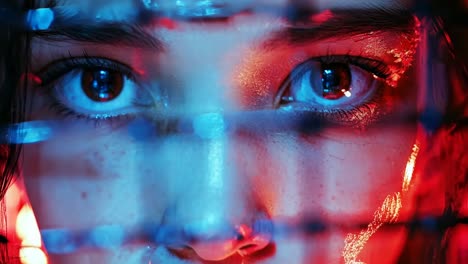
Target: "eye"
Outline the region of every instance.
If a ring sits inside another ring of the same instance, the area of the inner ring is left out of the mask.
[[[81,78],[81,83],[82,89],[87,96],[92,100],[98,102],[105,102],[113,100],[120,95],[123,89],[124,81],[124,77],[122,73],[115,71],[104,69],[98,69],[96,70],[88,69],[82,71]]]
[[[72,58],[65,61],[61,61],[52,65],[40,76],[43,80],[45,84],[49,86],[48,90],[54,106],[59,112],[92,119],[107,119],[120,116],[136,114],[155,105],[155,101],[149,90],[138,82],[131,70],[127,67],[117,62],[100,58]]]
[[[337,57],[321,58],[309,60],[295,67],[280,89],[275,101],[275,107],[311,111],[318,113],[323,117],[333,121],[338,121],[342,123],[357,122],[368,122],[363,118],[371,118],[370,114],[376,113],[375,108],[380,106],[377,103],[382,81],[387,75],[387,70],[385,65],[377,61],[355,57],[341,57]],[[367,110],[369,115],[359,115],[359,121],[357,118],[357,112],[366,112]]]
[[[334,63],[332,64],[322,64],[321,71],[321,85],[319,85],[317,93],[322,95],[323,98],[331,100],[336,100],[341,98],[345,96],[350,97],[352,93],[351,92],[351,73],[349,67],[349,65],[341,63]]]

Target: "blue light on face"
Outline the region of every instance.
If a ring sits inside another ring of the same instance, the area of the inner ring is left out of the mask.
[[[223,116],[219,113],[207,113],[209,114],[204,114],[197,117],[193,120],[193,129],[196,135],[197,135],[201,138],[205,139],[209,139],[220,138],[225,133],[226,127],[225,121]]]
[[[89,235],[89,239],[88,243],[92,246],[99,248],[113,248],[121,246],[124,242],[125,236],[125,231],[122,227],[118,226],[101,226],[92,230]]]
[[[65,254],[75,252],[78,247],[73,237],[72,233],[66,230],[52,230],[48,231],[41,231],[41,236],[44,243],[47,251],[53,254]]]
[[[157,127],[156,124],[150,121],[143,118],[137,118],[131,122],[130,123],[128,127],[128,132],[129,134],[133,139],[142,141],[151,139],[153,137],[158,135]]]
[[[57,127],[55,123],[48,121],[29,121],[18,124],[14,124],[5,129],[0,129],[0,143],[20,144],[24,144],[35,143],[50,139],[53,135],[54,131]]]
[[[176,17],[184,19],[209,18],[223,18],[228,17],[241,11],[252,7],[253,1],[249,0],[226,1],[224,0],[180,0],[172,1],[150,0],[141,0],[144,7],[150,11],[162,14],[168,17]]]
[[[54,20],[54,12],[49,8],[38,8],[40,9],[29,10],[26,19],[29,26],[31,30],[47,30],[51,25]]]

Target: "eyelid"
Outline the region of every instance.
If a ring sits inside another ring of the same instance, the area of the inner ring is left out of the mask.
[[[105,69],[116,71],[121,73],[128,78],[136,82],[137,77],[131,67],[124,64],[120,62],[107,58],[103,57],[90,57],[85,55],[80,57],[70,57],[57,60],[51,63],[44,67],[39,71],[37,75],[42,81],[41,86],[46,86],[51,83],[58,79],[64,75],[75,70],[104,68]]]
[[[318,60],[323,63],[348,63],[352,65],[357,66],[383,79],[387,79],[392,73],[391,69],[384,62],[377,60],[358,56],[344,55],[339,55],[337,56],[329,56],[319,57]]]
[[[373,74],[378,77],[385,79],[391,76],[392,72],[390,68],[384,62],[377,60],[363,57],[359,56],[345,55],[327,55],[325,56],[316,57],[306,60],[303,64],[313,61],[318,61],[318,62],[327,64],[334,63],[339,63],[350,64],[361,68]]]
[[[347,63],[361,68],[380,78],[385,79],[390,78],[392,74],[391,69],[384,62],[377,60],[358,56],[346,55],[326,55],[324,56],[320,56],[312,57],[306,60],[295,66],[293,71],[288,75],[281,85],[274,100],[273,105],[274,109],[278,107],[282,99],[282,95],[296,77],[303,74],[308,70],[307,66],[311,63],[327,63],[325,64],[334,63]]]

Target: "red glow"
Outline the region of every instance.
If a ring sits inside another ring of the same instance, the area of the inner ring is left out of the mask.
[[[135,69],[135,71],[138,75],[142,76],[146,76],[146,71],[142,69]]]
[[[21,241],[20,255],[21,263],[26,264],[47,264],[47,258],[42,248],[42,243],[40,234],[34,214],[29,204],[24,204],[18,214],[16,224],[16,232]]]
[[[23,73],[22,77],[21,75],[21,80],[26,80],[26,79],[33,82],[34,85],[41,85],[42,83],[42,79],[36,75],[31,73]]]
[[[174,30],[178,28],[178,23],[175,21],[171,19],[166,17],[161,17],[163,18],[158,18],[155,22],[155,26],[159,26],[165,28],[169,30]]]
[[[245,225],[241,225],[239,226],[237,232],[238,230],[239,234],[243,236],[244,238],[249,237],[252,235],[252,230],[249,226]]]
[[[20,180],[11,185],[5,196],[5,200],[7,201],[7,220],[14,224],[8,224],[7,236],[9,241],[9,249],[12,258],[18,258],[20,264],[47,264],[48,262],[42,242],[41,236],[38,228],[34,214],[26,196],[23,184],[21,180]]]
[[[315,15],[310,16],[310,20],[314,23],[318,24],[318,25],[323,23],[333,18],[333,13],[328,9],[318,14],[313,14]]]

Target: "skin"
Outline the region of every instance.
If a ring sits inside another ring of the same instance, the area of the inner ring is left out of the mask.
[[[68,55],[81,57],[84,50],[88,56],[106,57],[125,64],[140,72],[139,78],[149,85],[144,88],[150,94],[157,94],[155,87],[171,87],[170,94],[179,95],[172,104],[189,116],[194,116],[195,134],[171,134],[161,137],[138,138],[128,132],[134,126],[149,126],[151,117],[160,116],[159,110],[153,109],[139,113],[140,123],[125,118],[96,124],[92,121],[62,116],[50,107],[50,98],[36,89],[30,120],[58,119],[64,122],[65,131],[48,141],[24,146],[23,177],[40,229],[58,229],[81,230],[103,225],[117,225],[130,229],[143,223],[172,225],[208,236],[220,235],[219,224],[252,227],[252,223],[260,219],[271,219],[294,223],[305,217],[316,217],[332,223],[371,223],[387,197],[402,193],[403,175],[416,138],[416,126],[406,124],[385,125],[374,123],[360,127],[344,125],[326,128],[317,133],[305,133],[293,130],[276,133],[251,133],[217,134],[213,132],[223,126],[208,115],[251,110],[270,110],[280,84],[296,66],[309,58],[334,54],[347,54],[378,59],[396,68],[395,53],[385,51],[411,49],[411,41],[394,32],[336,37],[294,46],[284,42],[268,49],[259,45],[284,26],[281,21],[267,15],[242,15],[235,16],[230,23],[201,23],[179,22],[175,30],[157,26],[147,29],[149,33],[162,39],[165,49],[161,52],[142,48],[77,42],[50,42],[35,38],[32,43],[33,55],[32,71],[36,72],[55,60]],[[360,233],[358,228],[331,228],[322,234],[311,236],[272,237],[266,234],[247,235],[244,240],[225,239],[216,242],[200,241],[155,248],[151,259],[156,263],[242,263],[311,263],[345,263],[342,254],[346,235]],[[134,244],[108,250],[87,250],[61,255],[50,254],[50,263],[147,263],[148,242],[142,241]],[[375,233],[356,259],[368,263],[395,263],[406,236],[405,230],[383,228]],[[416,95],[411,70],[407,68],[395,87],[384,85],[384,99],[379,104],[389,103],[385,110],[390,117],[415,109]],[[408,219],[411,209],[409,193],[400,196],[403,207],[397,213],[401,221]],[[76,1],[84,8],[88,1]],[[120,2],[110,7],[121,9]]]

